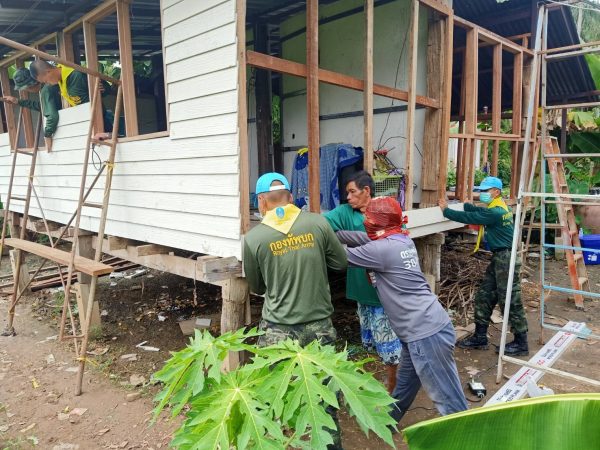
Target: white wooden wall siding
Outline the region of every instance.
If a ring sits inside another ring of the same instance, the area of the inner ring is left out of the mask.
[[[107,234],[218,256],[241,256],[240,236],[238,135],[237,126],[237,65],[235,51],[235,0],[162,0],[170,131],[170,137],[121,143],[118,147],[107,224]],[[76,207],[83,155],[89,119],[89,104],[62,110],[52,153],[39,152],[35,183],[47,219],[65,224]],[[0,136],[0,194],[5,201],[9,181],[11,158],[7,133]],[[20,156],[13,195],[25,196],[28,159]],[[100,210],[85,207],[81,225],[84,230],[97,230]],[[89,198],[90,202],[101,202],[104,183],[103,177]],[[22,212],[23,202],[14,201],[10,210]],[[40,217],[37,203],[32,200],[31,215]],[[97,149],[102,159],[106,159],[108,149],[101,147]],[[90,164],[88,185],[96,172]]]

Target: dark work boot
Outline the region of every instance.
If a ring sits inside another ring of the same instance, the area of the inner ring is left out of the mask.
[[[527,337],[527,333],[515,333],[513,342],[506,344],[504,354],[510,356],[523,356],[529,354]],[[499,348],[497,348],[495,353],[499,353]]]
[[[476,328],[474,334],[467,338],[463,339],[456,344],[458,347],[466,349],[488,350],[487,325],[476,324]]]

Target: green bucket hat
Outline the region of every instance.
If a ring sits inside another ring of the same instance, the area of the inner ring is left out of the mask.
[[[20,68],[14,73],[13,80],[15,84],[15,89],[20,91],[28,87],[36,85],[37,81],[32,78],[29,70],[24,68]]]

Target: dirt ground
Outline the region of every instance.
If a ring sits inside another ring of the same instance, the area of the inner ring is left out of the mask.
[[[133,279],[101,280],[99,294],[103,325],[90,349],[95,364],[88,364],[84,380],[84,395],[77,397],[73,395],[76,379],[74,353],[69,344],[56,342],[60,298],[55,289],[30,294],[18,307],[15,322],[17,336],[0,338],[0,449],[23,449],[36,448],[57,450],[80,449],[165,449],[177,424],[162,418],[150,428],[152,398],[159,388],[148,383],[152,373],[159,369],[172,351],[181,349],[189,340],[181,332],[178,321],[192,317],[212,318],[211,331],[218,332],[221,302],[219,288],[155,271]],[[560,295],[552,294],[546,308],[546,320],[561,326],[567,319],[586,322],[597,334],[600,330],[600,300],[586,300],[586,311],[576,311],[572,302]],[[493,350],[468,352],[458,349],[456,355],[461,380],[466,384],[470,377],[469,372],[480,371],[479,376],[491,395],[500,386],[495,384],[497,357]],[[592,341],[577,340],[554,367],[594,378],[599,373],[600,345]],[[347,343],[355,357],[362,357],[358,322],[352,301],[336,300],[334,321],[342,344]],[[540,348],[539,308],[533,301],[538,300],[537,269],[534,265],[522,286],[529,317],[531,355]],[[344,447],[348,450],[384,449],[386,445],[372,436],[366,437],[347,414],[341,413]],[[424,392],[420,392],[412,408],[400,424],[402,428],[425,419],[436,417],[437,413]],[[546,375],[541,381],[559,393],[592,391],[591,387]],[[548,272],[552,283],[569,286],[564,262],[548,261]],[[588,267],[594,291],[600,291],[600,266]],[[5,327],[9,296],[0,296],[1,328]],[[252,299],[252,317],[256,323],[260,315],[261,299]],[[384,368],[377,362],[368,366],[378,379],[383,379]],[[491,342],[499,343],[500,323],[490,327]],[[146,346],[157,347],[159,351],[146,351],[135,346],[145,341]],[[400,433],[394,437],[398,448],[407,448]],[[505,373],[511,376],[518,368],[506,364]],[[480,406],[472,397],[467,393],[471,409]],[[1,273],[7,274],[6,262]]]

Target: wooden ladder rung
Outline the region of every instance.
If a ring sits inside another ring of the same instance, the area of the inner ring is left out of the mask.
[[[31,152],[23,150],[17,150],[15,151],[19,154],[22,154],[30,156],[33,156],[33,152]]]
[[[71,253],[61,250],[33,242],[14,238],[5,239],[5,244],[11,247],[22,250],[26,252],[35,254],[41,257],[58,263],[65,266],[69,266],[71,258]],[[74,261],[74,270],[93,276],[100,276],[113,272],[114,268],[109,265],[79,256],[75,256]]]
[[[98,145],[111,146],[113,145],[113,141],[111,140],[105,140],[93,139],[90,141],[94,144]]]
[[[102,209],[103,207],[103,205],[98,203],[88,202],[86,202],[82,204],[84,205],[82,206],[86,207]]]
[[[13,200],[24,201],[25,203],[26,199],[26,198],[19,197],[13,196],[11,196],[10,199]]]

